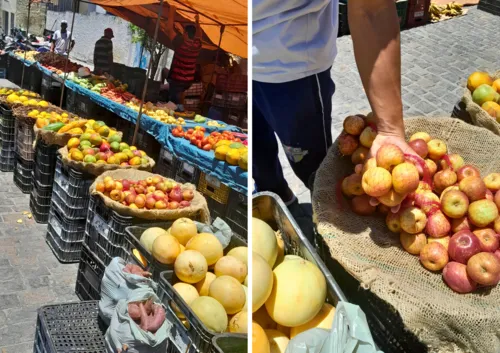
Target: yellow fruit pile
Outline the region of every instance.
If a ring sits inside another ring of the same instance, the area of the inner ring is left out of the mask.
[[[36,61],[35,56],[39,53],[36,51],[27,51],[26,54],[26,60],[31,61]],[[17,50],[14,54],[22,59],[24,59],[25,57],[25,52],[22,50]]]
[[[486,72],[474,72],[468,77],[467,86],[472,95],[472,100],[479,105],[493,118],[500,123],[500,78],[495,80]]]
[[[158,261],[167,265],[173,265],[176,276],[180,281],[174,284],[173,287],[203,324],[210,330],[216,332],[247,333],[247,318],[248,314],[247,299],[247,247],[243,246],[234,248],[224,255],[222,245],[215,235],[208,233],[198,233],[196,224],[188,218],[180,218],[174,222],[168,230],[156,227],[147,229],[141,236],[140,242],[149,253]],[[185,314],[172,301],[171,308],[178,317],[187,325]],[[133,251],[139,262],[146,266],[146,260],[134,249]]]
[[[143,113],[148,116],[158,121],[162,122],[166,124],[170,124],[185,125],[185,120],[182,118],[176,118],[170,115],[169,115],[167,111],[156,106],[153,103],[149,102],[143,106]],[[125,104],[125,105],[130,108],[137,112],[139,111],[140,107],[139,102],[133,100]]]
[[[30,98],[32,96],[28,95],[20,95],[16,93],[12,93],[8,95],[6,99],[7,103],[12,105],[17,104],[21,104],[24,106],[36,106],[40,107],[45,108],[49,107],[50,105],[47,101]]]
[[[289,340],[304,331],[314,328],[331,329],[335,307],[326,302],[327,287],[324,275],[316,265],[296,255],[285,255],[285,249],[283,239],[265,222],[257,218],[252,218],[252,225],[252,311],[253,331],[252,344],[254,352],[285,352]],[[270,350],[270,347],[278,347],[278,350]]]
[[[225,161],[231,165],[237,165],[244,170],[248,170],[248,147],[240,143],[228,140],[221,140],[214,145],[215,151],[215,158],[219,160]]]
[[[0,88],[0,96],[7,96],[13,94],[15,94],[19,96],[24,96],[36,98],[41,97],[37,93],[26,90],[20,90],[9,88],[7,88],[3,87],[5,88]]]
[[[60,122],[67,123],[70,119],[68,113],[64,113],[60,114],[54,111],[50,112],[46,111],[41,111],[34,109],[27,114],[27,116],[37,120],[36,125],[41,128],[51,123]]]

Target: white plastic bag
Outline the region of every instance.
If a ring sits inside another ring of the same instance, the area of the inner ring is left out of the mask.
[[[124,345],[128,348],[126,353],[165,353],[167,348],[168,340],[168,334],[171,329],[171,323],[165,320],[156,333],[152,333],[141,329],[128,314],[128,304],[132,302],[144,301],[149,299],[153,299],[153,303],[161,305],[161,303],[156,295],[151,288],[142,288],[132,291],[128,299],[119,301],[112,316],[110,325],[105,335],[107,349],[109,353],[118,353],[123,349]]]
[[[224,249],[230,244],[231,238],[233,234],[231,229],[227,223],[220,218],[216,218],[212,225],[208,225],[200,222],[195,222],[196,224],[198,233],[209,233],[214,234],[221,243]]]
[[[356,305],[343,302],[339,302],[336,308],[332,329],[328,331],[323,329],[316,328],[305,331],[293,338],[288,345],[285,353],[384,353],[377,350],[367,323],[365,313]]]
[[[158,285],[150,279],[145,277],[125,272],[123,270],[126,265],[125,260],[115,256],[105,270],[101,284],[101,299],[99,303],[99,315],[106,324],[109,325],[112,315],[119,300],[126,299],[132,291],[139,288],[146,289],[152,289],[155,293]]]

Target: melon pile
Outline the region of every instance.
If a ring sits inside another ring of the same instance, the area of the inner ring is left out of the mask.
[[[247,256],[247,247],[237,247],[232,249],[224,256],[222,245],[215,235],[208,233],[198,233],[196,225],[193,221],[187,218],[180,218],[174,222],[168,230],[156,227],[149,228],[141,234],[140,242],[153,256],[159,262],[166,265],[173,265],[175,274],[179,281],[172,286],[192,311],[209,330],[218,333],[226,332],[237,333],[247,333],[247,302],[246,298]],[[173,302],[172,309],[183,322],[187,326],[185,313]]]
[[[253,352],[266,353],[284,353],[290,340],[302,332],[312,328],[318,328],[331,329],[335,308],[331,305],[325,302],[327,290],[325,277],[316,265],[298,256],[292,255],[285,255],[284,243],[280,235],[274,232],[272,228],[265,222],[253,217],[252,242],[252,348]]]

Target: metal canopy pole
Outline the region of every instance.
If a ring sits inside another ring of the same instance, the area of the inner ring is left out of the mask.
[[[217,48],[215,61],[214,68],[211,74],[211,78],[210,79],[209,84],[212,83],[216,70],[218,62],[220,52],[221,48],[221,43],[223,34],[225,30],[225,25],[222,25],[220,29],[220,36],[218,44],[218,48]],[[216,84],[215,84],[212,98],[212,102],[213,102],[213,98],[215,95],[216,88]],[[208,91],[208,87],[207,85],[207,89]],[[204,100],[204,102],[208,102],[206,101]]]
[[[71,26],[71,30],[69,38],[69,42],[66,51],[66,58],[64,72],[64,78],[62,84],[61,90],[60,103],[59,107],[62,108],[64,95],[65,87],[65,83],[68,75],[67,70],[69,60],[70,48],[72,43],[72,39],[74,28],[75,17],[77,9],[79,9],[79,0],[74,0],[73,3],[74,7],[73,10],[73,14]]]
[[[27,31],[28,43],[29,41],[29,31],[30,19],[31,7],[32,1],[30,0],[28,4],[28,11],[27,24],[27,28],[26,33]],[[21,87],[23,89],[25,70],[25,66],[26,68],[25,62],[23,62],[22,70]],[[24,61],[26,61],[27,53],[27,49],[28,49],[25,45],[24,52]]]
[[[137,134],[140,126],[140,122],[142,115],[143,107],[145,98],[147,93],[147,89],[149,81],[149,77],[151,72],[153,61],[153,57],[152,52],[149,63],[143,90],[137,119],[133,137],[132,141],[132,145],[135,145]],[[156,49],[157,39],[163,6],[164,0],[160,0],[158,12],[158,16],[155,28],[155,31],[153,41],[153,49]]]

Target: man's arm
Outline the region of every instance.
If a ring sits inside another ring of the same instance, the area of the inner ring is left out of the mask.
[[[201,27],[199,21],[199,14],[196,14],[195,17],[195,21],[196,31],[195,38],[200,39],[201,41],[202,36],[202,32]]]
[[[51,38],[51,44],[50,51],[53,52],[54,52],[55,48],[55,43],[57,39],[57,32],[54,32],[54,33]]]
[[[167,34],[171,41],[173,41],[176,36],[176,33],[174,29],[175,17],[176,11],[176,7],[172,5],[170,5],[168,18],[167,21]]]
[[[401,62],[399,22],[395,6],[394,0],[350,0],[348,4],[349,25],[352,37],[356,61],[362,82],[372,109],[375,116],[378,130],[378,136],[372,147],[372,154],[376,152],[380,146],[386,143],[392,143],[401,147],[405,152],[414,154],[404,140],[404,128],[401,92]]]

